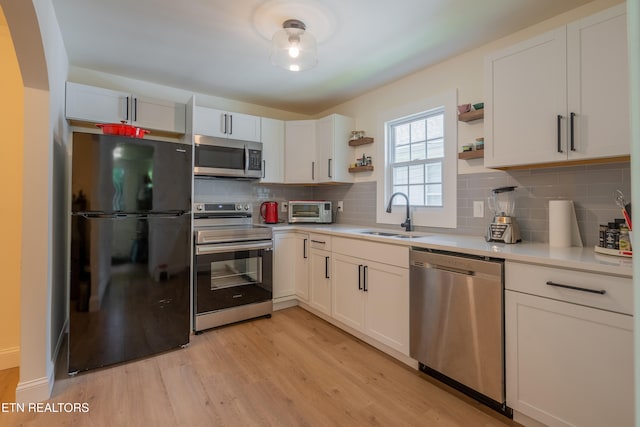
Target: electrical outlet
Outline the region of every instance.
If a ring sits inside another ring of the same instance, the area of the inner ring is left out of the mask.
[[[473,217],[484,217],[484,201],[474,201],[473,204]]]
[[[342,212],[343,212],[343,201],[338,201],[337,204],[337,211]]]
[[[282,202],[284,203],[281,203],[281,212],[285,213],[288,212],[288,204],[286,202]]]

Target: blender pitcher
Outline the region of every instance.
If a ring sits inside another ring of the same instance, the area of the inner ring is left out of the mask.
[[[515,191],[516,186],[510,186],[506,187],[501,187],[492,190],[492,193],[488,200],[489,209],[494,212],[494,216],[513,217],[515,210]]]

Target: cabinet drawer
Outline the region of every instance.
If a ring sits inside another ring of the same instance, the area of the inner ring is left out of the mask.
[[[324,250],[331,251],[331,236],[322,234],[310,233],[309,236],[310,247],[316,249],[320,249]]]
[[[631,279],[613,276],[527,264],[507,261],[505,267],[505,289],[551,298],[558,300],[611,311],[631,315],[633,314],[633,285]],[[604,293],[594,293],[586,290],[597,291],[604,291]],[[562,286],[569,286],[582,289],[567,288]],[[549,285],[548,282],[555,284],[560,286]]]
[[[398,266],[404,268],[408,268],[409,264],[409,248],[404,246],[399,246],[357,239],[353,239],[334,237],[332,243],[333,252],[391,265]]]

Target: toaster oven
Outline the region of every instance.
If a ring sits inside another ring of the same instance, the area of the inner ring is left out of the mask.
[[[297,200],[288,202],[288,223],[332,223],[332,201],[303,201]]]

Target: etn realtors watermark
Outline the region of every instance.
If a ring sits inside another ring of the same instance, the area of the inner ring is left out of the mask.
[[[4,402],[0,404],[1,413],[83,413],[88,413],[90,408],[88,403],[62,403],[40,402],[36,403],[32,402],[28,403],[18,403]]]

